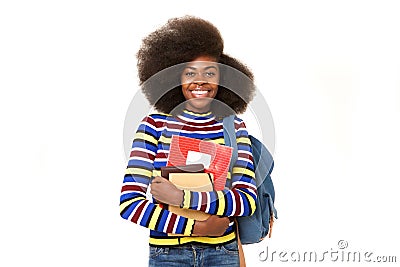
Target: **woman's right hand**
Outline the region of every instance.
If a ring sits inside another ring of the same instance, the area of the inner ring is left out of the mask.
[[[228,217],[222,217],[214,215],[211,215],[207,220],[203,221],[197,221],[196,219],[193,230],[193,235],[198,236],[222,236],[225,232],[229,225],[230,221]]]

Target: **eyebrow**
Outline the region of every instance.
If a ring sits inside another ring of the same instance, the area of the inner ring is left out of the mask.
[[[215,66],[208,66],[203,69],[205,70],[209,70],[207,69],[213,68],[217,70],[217,67]],[[192,66],[187,66],[185,67],[193,70],[197,70],[197,68]]]

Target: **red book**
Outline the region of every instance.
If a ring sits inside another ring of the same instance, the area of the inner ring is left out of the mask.
[[[214,190],[220,190],[224,189],[233,149],[227,146],[216,144],[210,141],[202,140],[181,136],[173,135],[171,140],[170,151],[167,163],[167,166],[178,166],[194,164],[204,164],[204,172],[213,174],[214,182]]]

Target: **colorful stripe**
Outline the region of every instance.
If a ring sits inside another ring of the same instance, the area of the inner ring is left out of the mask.
[[[145,117],[139,126],[132,143],[132,147],[121,190],[120,205],[121,217],[150,229],[150,245],[156,245],[167,246],[191,243],[221,244],[235,239],[234,224],[229,227],[223,236],[217,237],[205,237],[191,236],[195,221],[175,214],[146,198],[146,193],[152,177],[160,175],[160,168],[166,165],[172,135],[178,135],[207,140],[220,144],[224,144],[222,123],[216,120],[212,113],[198,114],[186,111],[180,115],[176,117],[165,114],[155,114]],[[253,157],[247,131],[244,122],[236,117],[235,125],[238,148],[238,158],[232,173],[228,175],[227,185],[233,188],[219,191],[207,192],[198,192],[184,191],[183,207],[188,209],[201,210],[211,214],[226,216],[246,216],[252,214],[255,209],[256,188],[254,177]],[[167,234],[181,234],[185,236],[171,236]]]

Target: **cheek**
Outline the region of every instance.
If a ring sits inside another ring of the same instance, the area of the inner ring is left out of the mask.
[[[214,85],[216,86],[213,86],[214,91],[214,95],[215,97],[217,93],[219,88],[218,85]]]
[[[186,90],[188,86],[189,85],[182,84],[181,87],[181,91],[185,99],[188,99],[188,91]]]
[[[213,96],[213,98],[215,98],[217,94],[217,91],[216,91]]]

